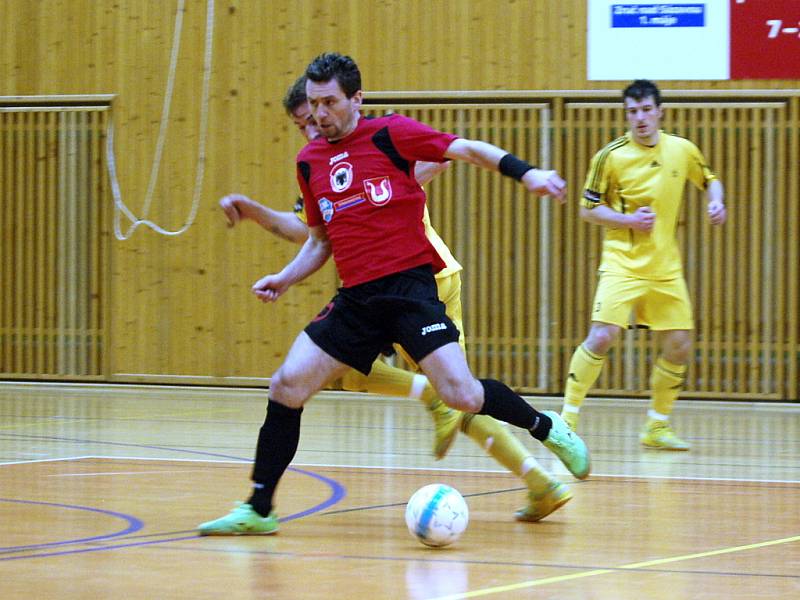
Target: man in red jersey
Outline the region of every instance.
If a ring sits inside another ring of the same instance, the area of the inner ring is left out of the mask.
[[[387,344],[398,342],[419,365],[447,406],[463,411],[487,415],[525,429],[553,452],[577,478],[583,479],[589,475],[590,461],[586,446],[554,411],[538,412],[509,388],[495,379],[475,379],[458,342],[459,334],[438,297],[434,275],[444,264],[425,235],[422,219],[426,195],[413,177],[416,161],[460,160],[513,177],[536,195],[552,195],[564,202],[565,183],[555,171],[540,170],[494,145],[442,133],[405,116],[395,115],[366,119],[360,113],[362,97],[360,70],[350,57],[328,52],[316,58],[306,69],[306,92],[315,122],[323,135],[302,149],[297,158],[297,174],[308,222],[309,237],[295,258],[278,273],[265,276],[255,283],[252,291],[264,302],[276,301],[289,287],[316,272],[332,254],[343,285],[336,295],[296,339],[282,365],[272,378],[266,419],[260,430],[252,478],[255,484],[249,500],[219,519],[199,525],[204,535],[271,534],[279,529],[272,501],[276,486],[297,450],[303,404],[327,383],[352,368],[368,374],[373,362]]]

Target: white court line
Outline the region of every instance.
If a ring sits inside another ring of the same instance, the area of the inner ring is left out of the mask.
[[[128,476],[131,475],[169,474],[195,472],[194,471],[184,470],[172,470],[168,471],[143,471],[135,472],[104,472],[82,473],[73,473],[55,474],[47,475],[47,477],[88,477],[101,476],[124,475]]]
[[[204,463],[246,464],[252,461],[236,460],[199,459],[152,457],[122,456],[87,455],[77,456],[55,458],[24,460],[20,461],[0,462],[0,466],[34,463],[51,462],[92,459],[157,461]]]
[[[468,473],[495,473],[507,475],[512,475],[509,471],[490,469],[474,469],[408,466],[397,465],[389,466],[339,464],[321,463],[292,463],[290,467],[307,468],[317,468],[315,467],[342,469],[386,470],[430,471],[439,472]],[[244,465],[251,464],[250,460],[236,460],[152,457],[124,456],[93,455],[0,463],[0,467],[8,465],[90,459],[155,461]],[[758,479],[714,477],[635,475],[592,473],[588,481],[595,477],[643,480],[730,482],[747,483],[800,484],[800,480],[786,479]],[[566,484],[579,484],[583,482],[569,480]]]
[[[52,458],[24,460],[18,461],[0,462],[0,467],[10,465],[28,464],[33,463],[53,462],[66,461],[87,459],[96,458],[92,456],[73,456],[71,457]]]

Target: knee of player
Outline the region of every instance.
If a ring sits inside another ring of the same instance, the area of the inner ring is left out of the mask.
[[[280,368],[272,377],[270,381],[270,390],[269,394],[272,399],[292,408],[298,408],[303,405],[308,396],[302,384],[302,379],[298,377],[294,377],[284,369]]]
[[[593,328],[584,344],[588,350],[596,354],[605,355],[616,340],[617,338],[617,331],[609,328]]]
[[[669,352],[665,352],[665,358],[671,362],[678,364],[685,364],[688,360],[691,352],[692,344],[691,340],[686,340],[671,348]]]
[[[440,393],[445,404],[451,407],[464,412],[476,413],[483,407],[483,389],[479,382],[475,379],[468,381],[461,381],[455,382],[444,391]]]

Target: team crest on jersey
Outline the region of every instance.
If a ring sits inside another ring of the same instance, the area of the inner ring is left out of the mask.
[[[330,172],[330,183],[331,187],[335,192],[340,193],[348,189],[352,183],[353,179],[353,168],[351,164],[346,162],[341,162],[335,165],[334,165]]]
[[[330,200],[323,197],[318,200],[318,205],[323,219],[325,223],[329,223],[333,217],[334,211],[334,207]]]
[[[363,181],[364,189],[370,202],[377,206],[381,206],[389,202],[392,196],[392,189],[389,177],[385,176],[384,177],[374,178]]]

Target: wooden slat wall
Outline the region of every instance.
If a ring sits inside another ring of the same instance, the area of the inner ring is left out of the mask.
[[[199,211],[191,230],[177,238],[164,238],[142,228],[126,243],[111,241],[110,303],[105,307],[110,346],[104,356],[109,381],[130,381],[263,384],[277,366],[300,326],[321,307],[337,283],[329,266],[272,306],[261,306],[248,292],[253,280],[286,264],[296,249],[248,224],[228,231],[216,203],[222,194],[239,190],[280,209],[290,209],[296,193],[292,158],[302,142],[279,106],[283,92],[314,55],[330,49],[354,55],[362,69],[365,90],[486,90],[618,90],[622,82],[586,81],[586,0],[501,0],[371,0],[291,1],[232,0],[216,2],[206,173]],[[0,75],[6,95],[113,94],[118,169],[125,202],[139,213],[149,181],[168,72],[177,0],[157,0],[4,0],[0,5]],[[156,185],[151,218],[168,229],[179,228],[190,210],[197,154],[207,0],[187,1],[161,176]],[[585,326],[583,305],[567,311],[555,287],[542,288],[531,260],[520,283],[536,286],[536,315],[525,325],[536,340],[551,340],[549,351],[537,356],[528,343],[514,342],[514,372],[534,374],[530,389],[548,390]],[[791,359],[800,340],[779,316],[797,314],[797,249],[790,246],[779,259],[788,296],[772,292],[782,308],[769,335],[783,341],[787,359],[775,365],[780,381],[798,381],[798,365]],[[775,132],[778,148],[785,148],[783,176],[773,182],[779,198],[798,188],[797,132],[789,126],[800,118],[796,99],[789,93],[788,110]],[[760,88],[773,93],[797,88],[797,81],[662,81],[667,90],[704,90],[704,95]],[[568,165],[581,159],[570,148],[603,143],[609,133],[607,129],[551,138],[549,151],[575,187],[582,179]],[[572,208],[532,216],[510,202],[506,208],[516,219],[553,222],[552,241],[531,234],[541,248],[565,244],[557,236],[576,219]],[[797,206],[776,206],[777,237],[796,235]],[[580,100],[569,93],[549,95],[553,123],[563,122],[563,99]],[[589,302],[592,281],[572,276],[576,302]],[[57,198],[56,171],[36,183],[43,196]],[[500,348],[489,328],[475,321],[469,325],[488,347]],[[735,324],[738,341],[749,333],[729,302],[721,310]],[[717,365],[706,377],[728,377],[742,367],[739,361]],[[43,309],[58,288],[41,273],[36,285],[50,286],[36,300]],[[514,317],[497,323],[505,335],[527,312],[517,305]],[[568,252],[594,251],[592,232]],[[13,243],[3,237],[0,263],[6,266]],[[38,243],[55,256],[55,234]],[[725,230],[721,249],[731,249],[737,238]],[[485,368],[497,367],[498,354],[487,350]],[[0,310],[5,319],[22,318],[4,303]],[[551,323],[547,311],[560,311],[563,321]],[[461,226],[462,220],[449,225],[433,210],[442,228]],[[726,263],[726,277],[744,266]],[[39,363],[48,360],[40,348],[32,354]],[[614,372],[615,387],[631,384]],[[540,272],[552,258],[539,253]],[[742,152],[736,141],[726,140],[730,151]],[[726,349],[739,348],[737,340],[725,339]],[[474,241],[455,249],[463,257]],[[490,177],[482,184],[491,193],[495,184]],[[463,174],[460,185],[469,185],[471,174]],[[55,361],[42,371],[56,373]],[[729,276],[723,283],[737,293]],[[3,193],[13,184],[2,180]]]
[[[796,293],[792,287],[798,276],[796,261],[787,260],[793,234],[783,238],[779,230],[788,224],[782,216],[793,203],[780,182],[798,166],[787,163],[787,136],[791,125],[789,104],[797,101],[794,97],[780,102],[760,101],[666,102],[665,129],[689,138],[700,146],[726,186],[731,221],[722,229],[712,228],[705,221],[705,205],[702,194],[690,187],[678,234],[684,253],[687,281],[695,304],[697,332],[696,355],[689,371],[687,388],[694,394],[721,397],[787,398],[797,395],[796,381],[785,376],[786,369],[796,369],[797,354],[783,356],[784,337],[798,329],[798,315],[781,309]],[[572,157],[568,167],[584,174],[593,150],[622,132],[623,123],[617,103],[567,103],[565,129],[577,130],[571,137],[580,141],[564,155]],[[648,389],[649,365],[657,352],[655,336],[629,331],[620,346],[614,350],[598,384],[604,393],[615,394]],[[590,225],[578,225],[571,238],[577,248],[574,256],[588,256],[590,265],[597,265],[600,229]],[[564,304],[588,315],[592,291],[587,294],[584,283],[573,280],[569,289],[581,287],[586,299],[568,297]],[[573,314],[567,318],[567,338],[581,340],[586,326],[578,317],[578,331],[571,329]],[[572,351],[568,346],[561,355],[564,368]]]
[[[559,393],[574,348],[586,336],[603,228],[581,223],[576,217],[576,204],[592,154],[623,133],[626,126],[618,99],[539,97],[531,93],[526,102],[469,104],[462,93],[436,106],[414,103],[409,96],[368,106],[373,112],[396,110],[462,136],[490,141],[542,165],[553,164],[569,178],[571,203],[566,208],[525,196],[521,188],[503,177],[460,164],[429,185],[432,220],[463,264],[465,320],[470,362],[479,376],[494,376],[528,392]],[[784,182],[796,177],[799,165],[790,158],[796,151],[797,122],[791,116],[798,98],[741,100],[735,98],[701,102],[689,98],[665,103],[665,129],[694,140],[726,186],[730,220],[723,228],[712,228],[706,221],[704,195],[689,185],[678,232],[697,321],[696,351],[687,376],[687,394],[706,397],[780,399],[797,397],[798,345],[793,341],[800,327],[797,305],[798,261],[793,259],[798,225],[792,214],[797,210]],[[655,334],[630,330],[612,352],[594,393],[620,395],[645,393],[649,387],[650,367],[658,351]]]
[[[2,142],[3,161],[0,165],[0,179],[3,183],[3,208],[0,218],[3,240],[0,279],[4,283],[0,291],[0,377],[100,380],[107,376],[109,257],[107,218],[111,204],[105,171],[104,147],[107,107],[41,106],[7,106],[0,108],[0,138]]]

